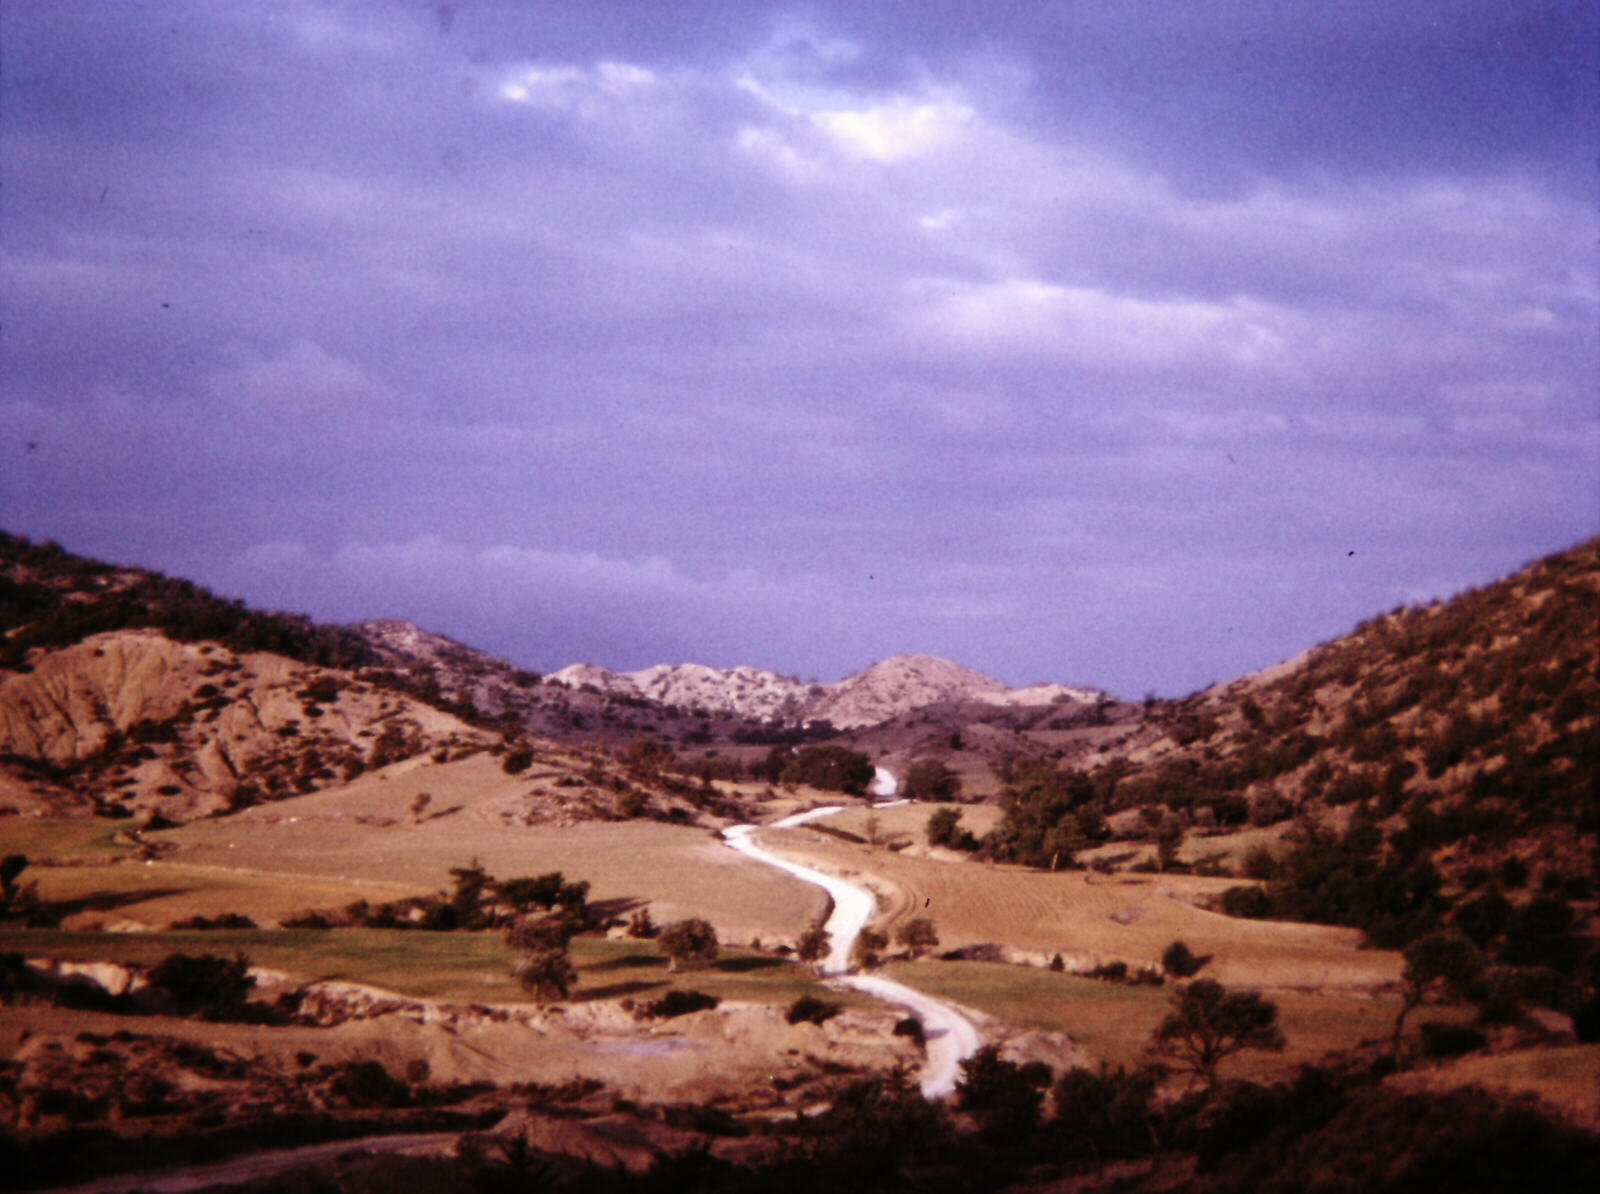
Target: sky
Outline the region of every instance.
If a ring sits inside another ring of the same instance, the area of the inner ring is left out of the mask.
[[[53,1],[0,9],[0,527],[85,554],[189,577],[227,595],[336,622],[399,616],[541,671],[584,660],[623,670],[686,660],[833,680],[902,650],[940,654],[1009,682],[1094,684],[1121,696],[1178,695],[1287,658],[1380,612],[1480,584],[1600,531],[1599,3],[1453,0],[1026,3],[883,2],[195,3]]]

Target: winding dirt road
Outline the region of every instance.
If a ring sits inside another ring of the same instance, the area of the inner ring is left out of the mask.
[[[855,941],[875,909],[874,895],[859,886],[768,852],[751,840],[758,826],[740,825],[723,831],[727,845],[747,856],[827,890],[835,906],[825,926],[831,937],[832,947],[822,969],[835,985],[846,986],[908,1009],[923,1025],[927,1052],[920,1085],[925,1096],[934,1099],[954,1092],[961,1061],[975,1053],[982,1041],[975,1026],[951,1005],[885,977],[848,974],[850,955]],[[828,806],[789,816],[774,823],[771,828],[788,828],[842,811],[844,806]],[[875,787],[881,792],[881,779]]]

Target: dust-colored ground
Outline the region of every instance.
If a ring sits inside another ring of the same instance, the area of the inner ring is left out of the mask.
[[[762,839],[776,849],[857,879],[878,890],[885,925],[918,915],[932,918],[944,949],[993,941],[1046,960],[1059,951],[1069,970],[1083,970],[1117,959],[1134,966],[1158,966],[1163,949],[1180,938],[1197,954],[1213,956],[1205,973],[1226,984],[1283,990],[1367,992],[1399,979],[1403,961],[1397,953],[1362,948],[1359,931],[1334,927],[1230,918],[1195,907],[1195,902],[1230,885],[1233,881],[1174,875],[1100,875],[1082,872],[1046,873],[971,861],[951,863],[855,845],[806,827],[768,833]]]
[[[538,764],[520,776],[507,776],[494,758],[484,755],[439,765],[422,759],[362,778],[347,786],[147,835],[164,851],[155,860],[104,867],[34,867],[30,872],[45,899],[83,902],[70,924],[80,927],[158,927],[189,916],[237,912],[266,925],[307,909],[338,908],[361,897],[373,902],[449,888],[451,869],[477,861],[499,879],[556,871],[591,884],[590,899],[623,911],[648,905],[657,924],[693,915],[712,921],[724,941],[792,941],[822,913],[826,899],[818,889],[731,851],[712,830],[645,820],[523,823],[529,810],[547,813],[553,780],[569,773],[542,772]],[[18,839],[39,837],[38,823],[28,818],[0,818],[0,851],[30,852]],[[423,793],[430,797],[420,816],[412,811]]]

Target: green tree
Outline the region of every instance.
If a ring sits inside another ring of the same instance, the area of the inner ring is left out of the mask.
[[[1172,1008],[1153,1034],[1152,1048],[1156,1053],[1174,1059],[1182,1070],[1204,1078],[1209,1086],[1214,1086],[1219,1063],[1246,1048],[1280,1052],[1286,1042],[1278,1025],[1278,1007],[1255,991],[1230,991],[1212,979],[1200,979],[1181,988],[1173,997]]]
[[[576,974],[566,949],[562,947],[540,949],[525,956],[515,967],[514,974],[520,985],[540,1002],[549,1000],[566,998],[576,981]]]
[[[943,846],[954,846],[957,839],[958,827],[961,817],[961,810],[950,807],[936,809],[929,817],[926,826],[926,838],[930,845]]]
[[[867,755],[836,745],[815,745],[805,747],[787,761],[779,779],[784,783],[807,784],[813,787],[859,796],[865,792],[875,775],[875,768]]]
[[[708,922],[699,918],[690,918],[675,922],[664,927],[658,937],[658,946],[669,958],[669,970],[677,970],[681,963],[714,961],[718,955],[719,944],[715,928]]]
[[[959,799],[962,788],[961,778],[945,764],[938,759],[923,759],[913,764],[907,771],[900,787],[900,794],[908,800],[923,802],[948,803]]]

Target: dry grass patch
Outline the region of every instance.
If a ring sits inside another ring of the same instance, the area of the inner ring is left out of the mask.
[[[137,822],[102,818],[43,818],[10,816],[0,818],[0,855],[23,853],[33,861],[126,855],[132,852],[134,846],[126,839],[116,840]]]
[[[1147,1050],[1154,1030],[1167,1013],[1176,987],[1133,986],[996,963],[926,961],[890,964],[885,973],[902,983],[982,1012],[1014,1026],[1068,1034],[1096,1058],[1112,1064],[1134,1066],[1150,1060]],[[1328,1053],[1386,1039],[1399,1007],[1398,1001],[1347,994],[1321,996],[1277,991],[1269,996],[1277,1004],[1287,1043],[1282,1053],[1247,1052],[1230,1059],[1222,1068],[1223,1076],[1262,1080],[1283,1077],[1299,1065],[1314,1062]],[[1427,1008],[1421,1018],[1456,1022],[1471,1017],[1467,1009]]]
[[[72,865],[30,868],[23,878],[38,881],[40,899],[62,913],[65,928],[160,928],[194,916],[243,915],[266,927],[308,910],[340,908],[358,899],[379,902],[422,893],[422,888],[395,883],[249,873],[229,868],[161,862],[139,863],[129,861],[111,865]]]
[[[822,910],[825,898],[819,889],[732,851],[710,830],[646,821],[529,825],[505,822],[500,815],[507,778],[491,760],[471,759],[458,763],[420,767],[384,782],[358,783],[334,792],[318,793],[220,820],[195,823],[157,835],[179,847],[173,860],[285,877],[394,883],[418,892],[447,888],[450,870],[476,858],[491,874],[503,879],[555,871],[591,883],[590,900],[623,912],[647,903],[657,924],[692,915],[711,920],[724,940],[794,940]],[[430,812],[418,821],[407,810],[422,790],[431,793]],[[481,781],[486,795],[476,795],[473,785]]]
[[[1231,918],[1197,908],[1194,902],[1229,885],[1230,881],[1184,876],[1099,876],[1083,872],[1048,873],[975,862],[939,862],[851,844],[805,827],[767,832],[761,839],[780,851],[880,888],[883,924],[923,915],[934,920],[943,949],[985,942],[1003,943],[1043,960],[1060,951],[1071,970],[1087,969],[1105,961],[1122,960],[1133,966],[1158,966],[1162,951],[1175,939],[1183,939],[1195,953],[1214,956],[1205,974],[1229,985],[1285,989],[1368,990],[1398,980],[1403,962],[1397,953],[1362,948],[1359,931],[1335,927]]]

